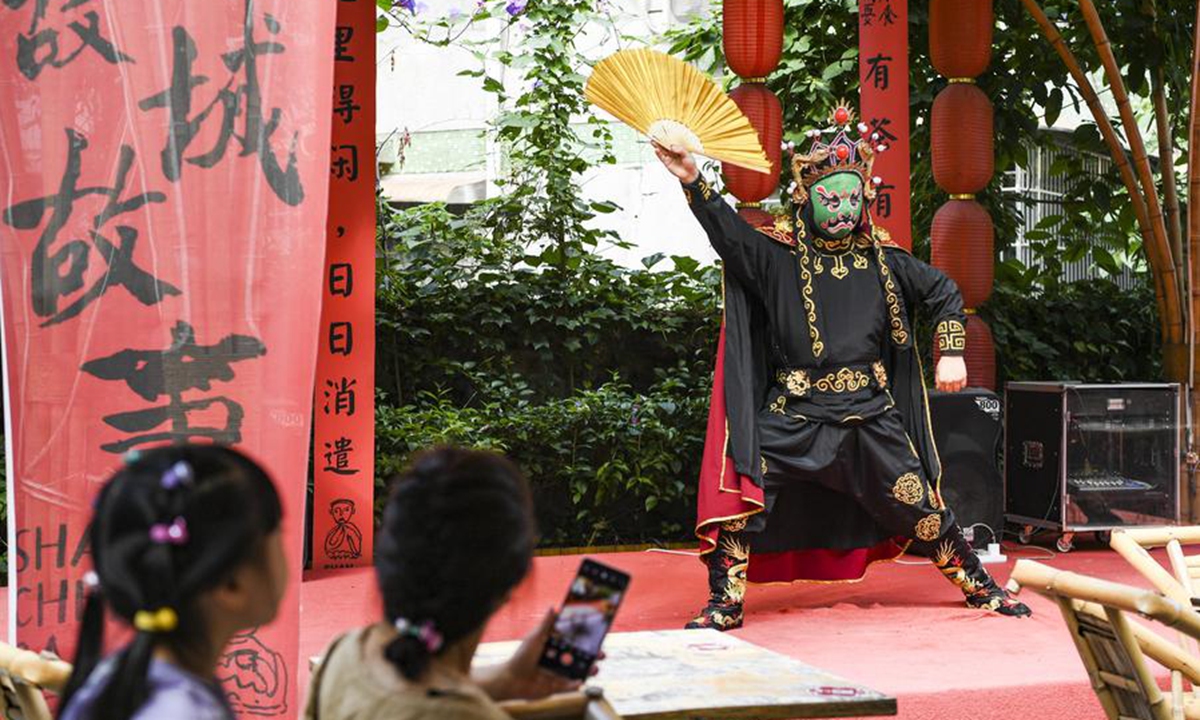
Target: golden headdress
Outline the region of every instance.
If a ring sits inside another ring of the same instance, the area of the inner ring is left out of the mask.
[[[855,114],[845,101],[840,101],[830,115],[831,127],[812,130],[806,134],[814,140],[807,153],[793,153],[792,159],[793,181],[789,189],[793,199],[800,206],[808,201],[810,187],[820,179],[835,173],[848,171],[857,173],[864,180],[864,197],[869,201],[874,198],[876,187],[881,183],[881,179],[872,175],[873,162],[876,154],[887,149],[886,145],[879,143],[879,133],[868,135],[869,127],[863,122],[856,125],[860,137],[856,140],[850,137],[849,130],[855,118]],[[825,143],[821,137],[828,133],[834,133],[831,141]]]

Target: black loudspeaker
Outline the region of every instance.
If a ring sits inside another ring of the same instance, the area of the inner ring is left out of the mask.
[[[1002,402],[996,394],[985,389],[969,388],[957,393],[931,392],[929,396],[933,432],[942,466],[941,490],[943,498],[976,548],[986,547],[988,542],[999,542],[1004,526],[1004,494],[1003,475],[1000,468],[1002,427]]]

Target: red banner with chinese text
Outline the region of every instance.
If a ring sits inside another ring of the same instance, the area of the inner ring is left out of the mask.
[[[871,207],[873,221],[888,231],[895,242],[903,247],[912,249],[912,233],[910,166],[908,26],[908,0],[859,0],[859,67],[861,114],[877,143],[888,146],[887,151],[876,155],[873,173],[882,180]]]
[[[240,717],[298,717],[299,589],[307,463],[328,187],[328,141],[336,3],[251,0],[222,2],[138,0],[7,0],[0,8],[0,230],[0,295],[3,311],[10,528],[9,641],[71,657],[83,599],[82,575],[89,564],[84,537],[94,495],[127,451],[175,441],[217,442],[236,446],[262,461],[275,477],[283,499],[285,541],[292,560],[291,584],[276,622],[238,635],[227,649],[216,671]]]
[[[315,396],[313,525],[311,555],[314,569],[350,568],[370,564],[373,552],[375,297],[375,14],[373,2],[339,2],[333,95],[329,212]]]

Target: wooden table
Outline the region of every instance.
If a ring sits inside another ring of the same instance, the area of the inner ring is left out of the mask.
[[[896,699],[716,630],[678,630],[610,634],[604,646],[607,657],[595,682],[616,711],[626,720],[715,720],[722,719],[761,720],[856,717],[896,714]],[[516,650],[517,642],[483,644],[475,658],[481,665],[505,660]]]

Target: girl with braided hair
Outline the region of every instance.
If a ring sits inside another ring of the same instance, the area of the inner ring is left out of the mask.
[[[281,505],[273,482],[261,467],[237,451],[217,446],[172,446],[133,454],[100,492],[89,536],[94,566],[73,671],[62,698],[60,720],[232,720],[234,713],[213,676],[223,649],[236,634],[274,619],[287,584],[287,569],[280,536]],[[106,607],[136,631],[131,641],[110,657],[100,660]]]
[[[490,617],[506,600],[530,568],[536,538],[528,485],[515,466],[495,453],[444,448],[425,452],[397,479],[377,534],[376,573],[383,601],[383,620],[335,639],[310,684],[307,718],[314,720],[359,720],[364,718],[466,720],[505,720],[509,717],[496,705],[497,700],[539,697],[576,688],[579,684],[541,670],[536,663],[556,617],[551,611],[506,665],[472,674],[471,661]]]

